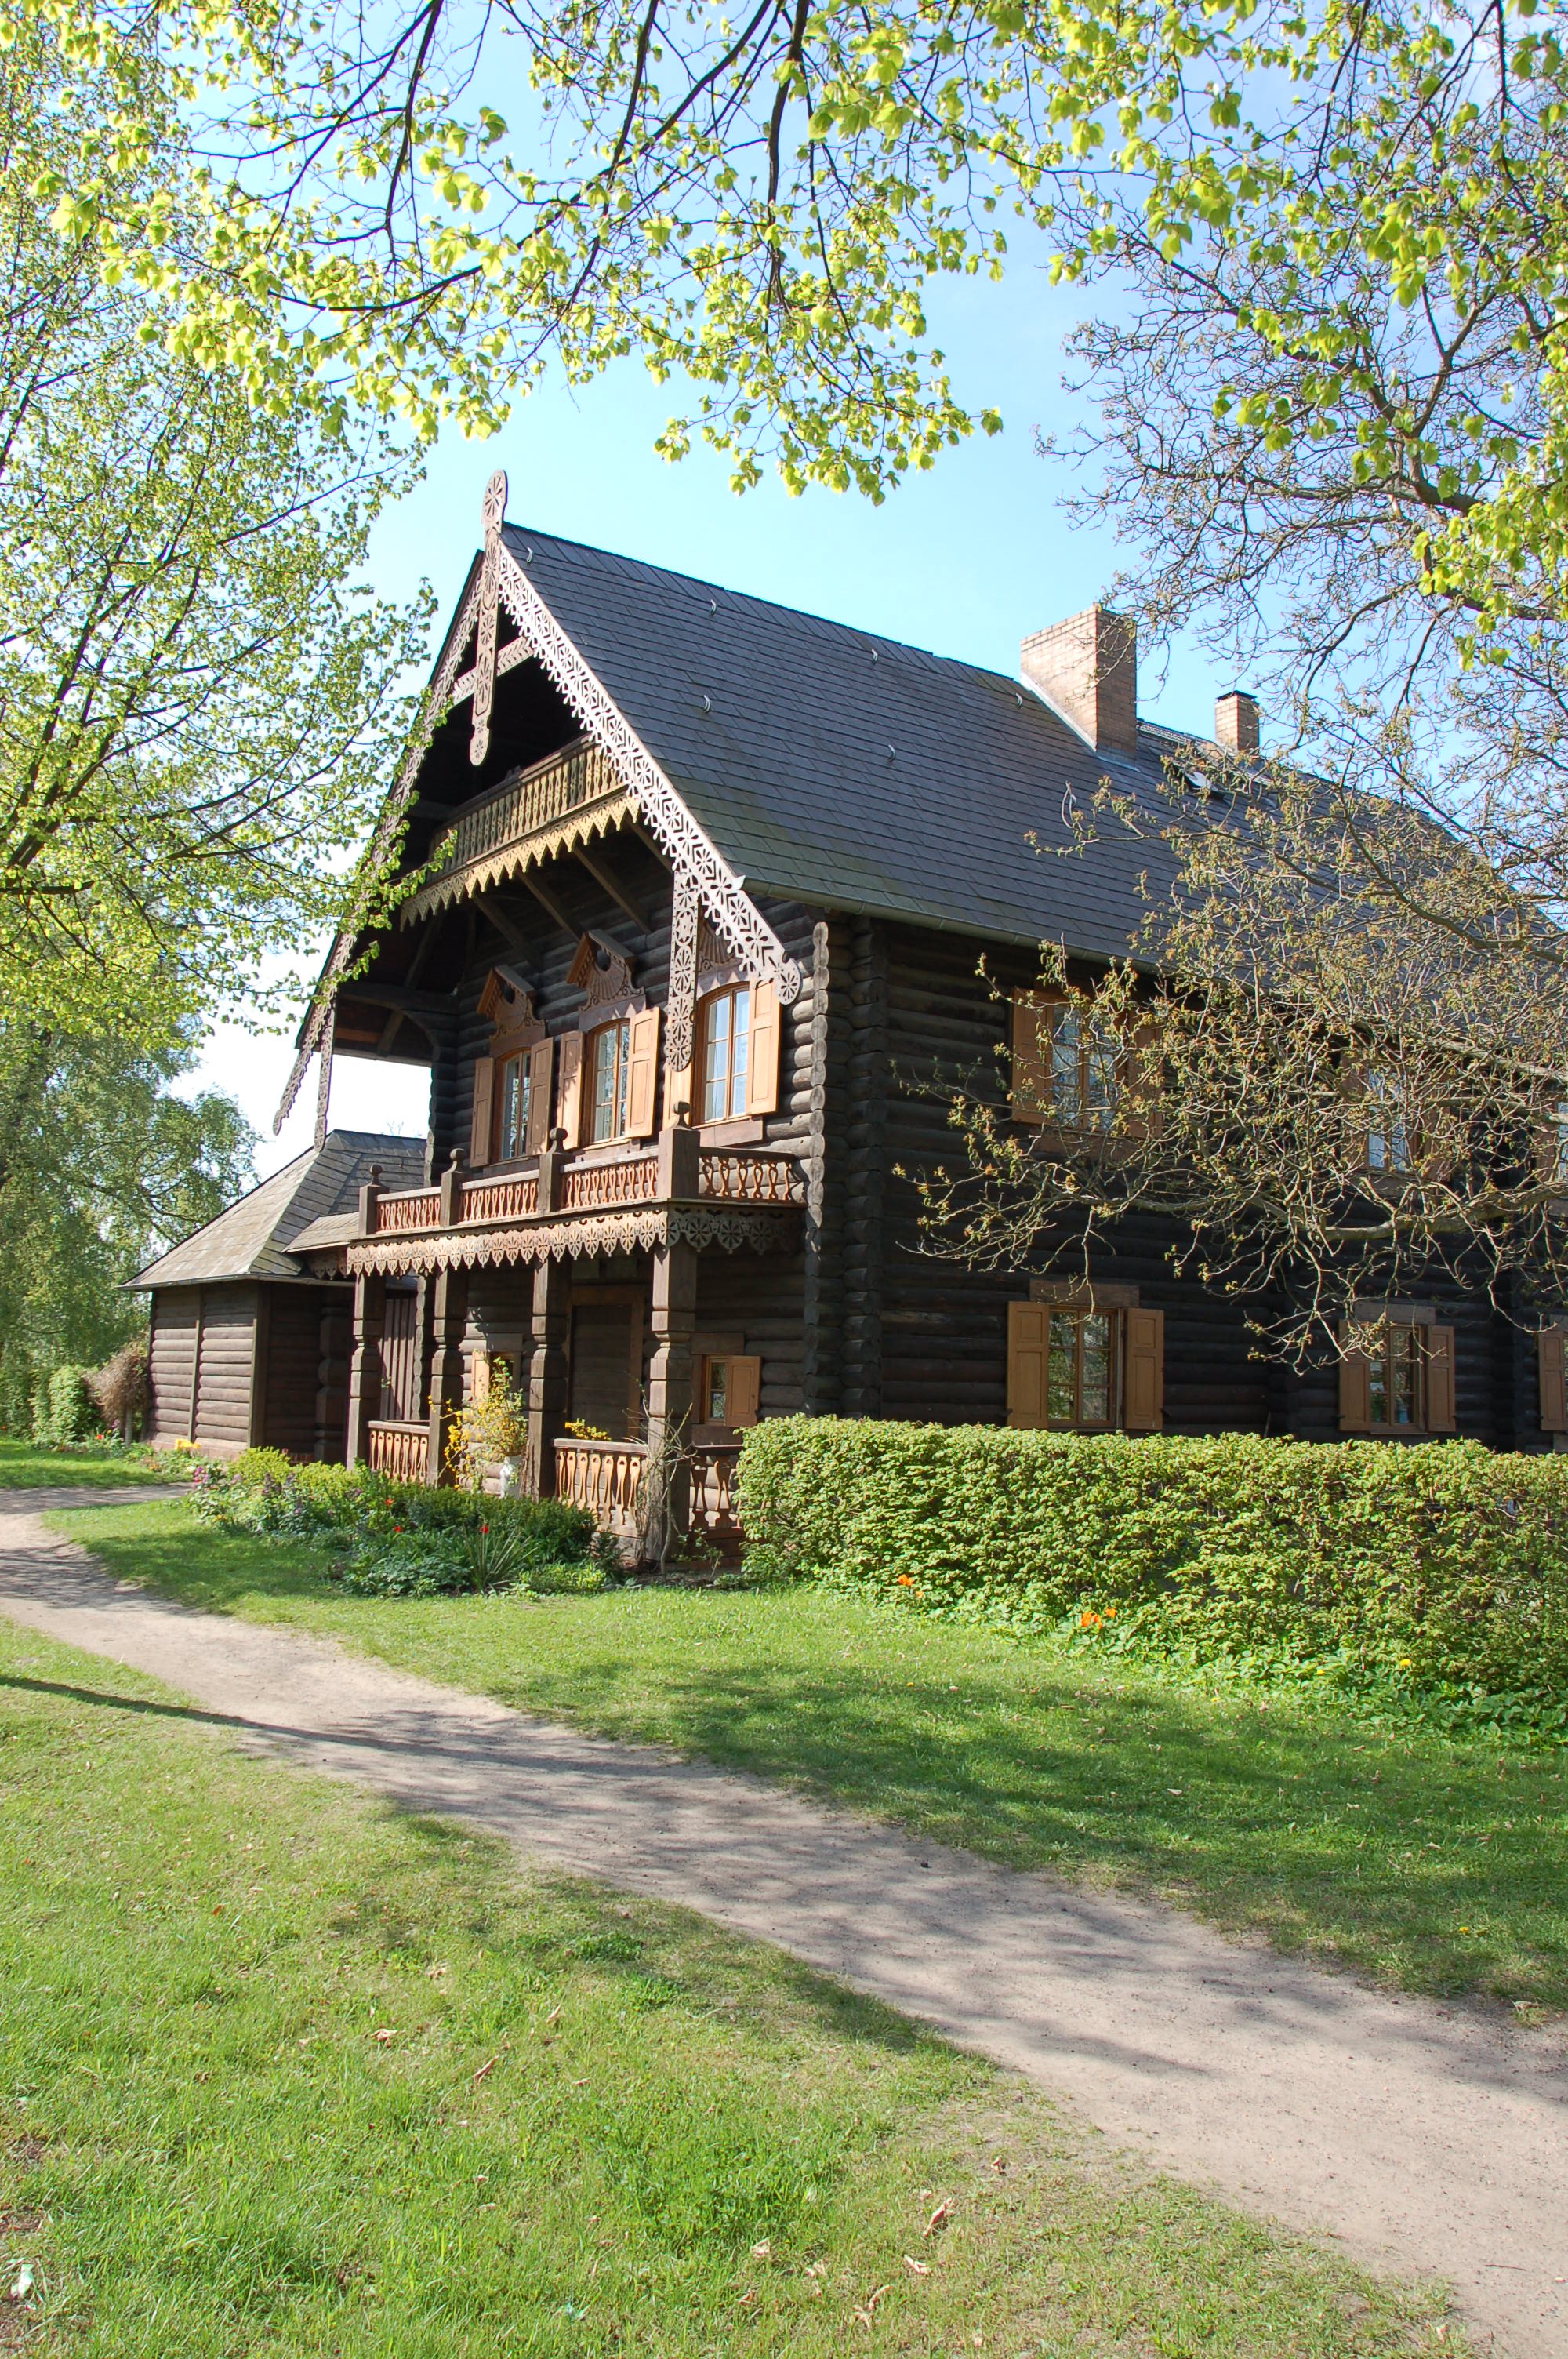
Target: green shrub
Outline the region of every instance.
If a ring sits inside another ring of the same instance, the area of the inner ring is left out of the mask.
[[[41,1381],[35,1389],[33,1409],[33,1439],[39,1443],[58,1444],[80,1441],[103,1430],[103,1419],[91,1386],[92,1372],[82,1366],[68,1365],[55,1368],[47,1380],[47,1388]]]
[[[1260,1665],[1337,1661],[1348,1674],[1465,1693],[1533,1698],[1568,1716],[1568,1457],[1496,1454],[1471,1441],[1404,1448],[1357,1440],[1331,1447],[1241,1435],[1206,1440],[1058,1434],[797,1418],[765,1422],[747,1433],[741,1466],[741,1511],[748,1540],[781,1571],[849,1582],[925,1609],[1069,1633],[1085,1642]]]
[[[192,1485],[193,1505],[208,1519],[258,1534],[288,1535],[324,1544],[335,1552],[334,1578],[362,1593],[427,1595],[523,1585],[532,1588],[591,1587],[620,1566],[614,1547],[585,1511],[556,1499],[496,1498],[468,1491],[400,1484],[366,1468],[295,1462],[278,1450],[248,1450],[228,1465],[202,1468]]]

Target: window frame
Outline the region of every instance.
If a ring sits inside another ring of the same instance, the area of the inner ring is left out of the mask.
[[[631,1016],[627,1015],[613,1017],[593,1027],[585,1037],[588,1100],[585,1146],[599,1147],[622,1142],[631,1136]],[[599,1129],[600,1059],[604,1046],[612,1037],[615,1043],[616,1073],[611,1098],[616,1125],[601,1134]]]
[[[514,1050],[500,1060],[501,1086],[497,1095],[497,1160],[503,1162],[524,1160],[529,1151],[526,1145],[531,1112],[533,1048]],[[516,1119],[509,1136],[507,1112],[509,1077],[516,1071],[518,1075]]]
[[[1365,1100],[1367,1121],[1364,1148],[1365,1169],[1376,1181],[1400,1182],[1413,1173],[1415,1162],[1410,1125],[1395,1081],[1386,1072],[1375,1071],[1367,1075]],[[1380,1125],[1374,1119],[1380,1111],[1384,1117]]]
[[[1388,1316],[1376,1358],[1363,1350],[1368,1364],[1368,1433],[1379,1439],[1431,1433],[1430,1419],[1429,1343],[1426,1322],[1414,1319]],[[1409,1421],[1371,1414],[1379,1380],[1386,1408],[1395,1403],[1398,1389],[1396,1357],[1405,1360],[1411,1375],[1414,1414]]]
[[[1045,1355],[1045,1430],[1093,1433],[1120,1431],[1125,1426],[1126,1310],[1120,1306],[1088,1306],[1078,1308],[1045,1303],[1047,1323]],[[1103,1420],[1084,1418],[1085,1329],[1091,1321],[1105,1323],[1108,1368],[1108,1417]],[[1072,1384],[1076,1413],[1069,1419],[1051,1415],[1057,1327],[1059,1321],[1074,1330]]]
[[[694,1081],[698,1126],[709,1126],[746,1119],[752,1093],[752,1047],[756,989],[750,977],[741,977],[713,988],[700,997],[697,1008],[696,1068]],[[726,1080],[726,1111],[709,1111],[708,1065],[713,1012],[722,1004],[730,1008],[729,1049]],[[746,1004],[746,1020],[743,1033],[736,1027],[736,1005],[743,996]],[[734,1049],[739,1039],[745,1042],[745,1063],[737,1075]],[[734,1104],[738,1081],[741,1103]]]
[[[1074,999],[1059,998],[1048,1003],[1050,1036],[1050,1104],[1045,1127],[1081,1136],[1104,1136],[1114,1127],[1120,1085],[1118,1044],[1091,1022],[1086,1025],[1082,1008]],[[1063,1081],[1071,1077],[1070,1097],[1065,1103]],[[1097,1071],[1103,1095],[1096,1104]],[[1072,1037],[1064,1057],[1064,1035],[1070,1029]]]

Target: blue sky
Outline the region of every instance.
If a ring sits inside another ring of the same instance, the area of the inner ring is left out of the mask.
[[[1065,461],[1037,455],[1034,430],[1063,435],[1077,414],[1062,389],[1062,341],[1087,299],[1082,290],[1051,289],[1042,268],[1024,262],[1000,286],[958,281],[939,288],[932,317],[962,398],[1000,408],[1005,431],[992,440],[978,436],[875,506],[858,495],[812,492],[792,500],[773,478],[741,498],[730,491],[726,462],[702,448],[674,467],[654,454],[654,440],[677,401],[676,388],[655,386],[634,361],[583,389],[548,383],[520,405],[507,430],[486,443],[449,437],[433,451],[424,484],[380,525],[373,560],[378,584],[387,593],[407,593],[427,577],[446,612],[458,592],[478,536],[481,493],[493,466],[507,468],[511,519],[652,560],[957,656],[1011,671],[1022,636],[1093,602],[1119,561],[1113,535],[1071,529],[1063,505],[1077,479]],[[286,1042],[222,1027],[192,1082],[234,1092],[265,1140],[258,1166],[264,1174],[309,1143],[314,1088],[276,1140],[270,1123],[291,1058]],[[337,1066],[330,1116],[339,1126],[423,1133],[426,1077],[416,1071],[341,1059]],[[1162,683],[1145,664],[1141,705],[1173,725],[1208,734],[1218,681],[1192,649],[1176,647]]]

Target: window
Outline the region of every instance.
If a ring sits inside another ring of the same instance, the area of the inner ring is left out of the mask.
[[[1368,1087],[1368,1125],[1367,1149],[1368,1167],[1373,1173],[1394,1174],[1409,1171],[1411,1163],[1409,1132],[1398,1086],[1388,1075],[1375,1073],[1369,1077]]]
[[[1052,1010],[1051,1104],[1057,1121],[1066,1127],[1108,1130],[1113,1121],[1116,1093],[1116,1050],[1114,1042],[1093,1023],[1086,1024],[1077,1007],[1064,1002]]]
[[[1405,1439],[1455,1431],[1455,1336],[1454,1328],[1435,1321],[1428,1307],[1362,1303],[1341,1329],[1340,1430]]]
[[[590,1141],[595,1144],[625,1136],[629,1123],[630,1023],[625,1019],[601,1027],[589,1036],[590,1061]]]
[[[1047,1424],[1076,1429],[1109,1427],[1115,1423],[1119,1397],[1117,1373],[1119,1314],[1106,1312],[1074,1314],[1053,1312],[1050,1317],[1047,1391]]]
[[[727,1353],[711,1355],[703,1360],[698,1395],[699,1424],[733,1430],[750,1427],[758,1421],[760,1400],[760,1358],[754,1354]]]
[[[498,1156],[503,1160],[521,1158],[527,1151],[531,1099],[531,1059],[526,1052],[507,1060],[503,1069]]]
[[[1568,1101],[1558,1101],[1555,1106],[1552,1141],[1552,1177],[1558,1183],[1568,1183]]]
[[[706,1124],[744,1117],[748,1111],[749,1055],[751,1041],[751,992],[749,984],[741,984],[708,995],[701,1004],[700,1120]]]
[[[1161,1310],[1108,1303],[1101,1299],[1011,1301],[1008,1307],[1007,1415],[1010,1426],[1033,1430],[1158,1431],[1163,1425],[1164,1316]]]

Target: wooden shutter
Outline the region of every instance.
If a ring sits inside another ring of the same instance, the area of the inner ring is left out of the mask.
[[[759,1420],[761,1359],[755,1355],[730,1355],[727,1362],[728,1375],[727,1425],[732,1429],[750,1428]]]
[[[631,1016],[629,1029],[628,1136],[645,1139],[654,1132],[660,1012],[655,1006]]]
[[[564,1132],[566,1146],[569,1148],[579,1145],[582,1125],[583,1077],[585,1038],[579,1031],[562,1035],[560,1045],[558,1125]]]
[[[759,1116],[776,1112],[778,1102],[781,1022],[776,985],[772,981],[754,981],[750,987],[750,1034],[747,1081],[747,1115]]]
[[[1344,1323],[1339,1331],[1342,1351],[1339,1376],[1339,1428],[1346,1432],[1366,1432],[1370,1428],[1370,1405],[1369,1364],[1364,1353],[1348,1348],[1349,1326]]]
[[[471,1166],[481,1167],[492,1162],[496,1060],[488,1057],[476,1060],[473,1069],[472,1105],[469,1160]]]
[[[551,1125],[554,1058],[554,1041],[546,1038],[535,1046],[528,1057],[529,1086],[529,1107],[524,1149],[525,1155],[538,1155],[547,1147]]]
[[[1050,1314],[1045,1305],[1016,1300],[1008,1305],[1007,1421],[1010,1426],[1024,1429],[1043,1429],[1047,1419],[1047,1364]]]
[[[1563,1329],[1549,1326],[1540,1331],[1537,1337],[1541,1430],[1552,1433],[1568,1432],[1568,1394],[1564,1375],[1564,1338]]]
[[[1451,1432],[1455,1431],[1454,1353],[1455,1331],[1450,1326],[1433,1325],[1426,1329],[1427,1426],[1432,1432]]]
[[[1129,1309],[1125,1314],[1125,1364],[1123,1423],[1129,1432],[1151,1432],[1162,1430],[1163,1368],[1163,1311],[1156,1310]]]
[[[1015,1121],[1043,1124],[1053,1103],[1051,1082],[1050,1003],[1036,994],[1015,993],[1011,1006],[1011,1113]]]
[[[1120,1086],[1127,1096],[1121,1125],[1122,1135],[1130,1141],[1159,1137],[1162,1120],[1160,1100],[1160,1072],[1153,1053],[1162,1036],[1162,1027],[1156,1018],[1139,1023],[1133,1033],[1130,1051],[1122,1060],[1123,1070]]]

